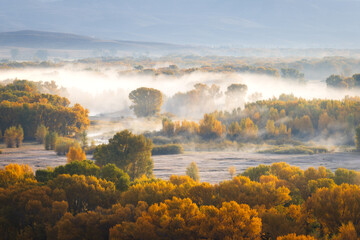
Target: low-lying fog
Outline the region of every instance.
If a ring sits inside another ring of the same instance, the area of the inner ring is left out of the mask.
[[[36,68],[28,69],[4,70],[0,71],[0,80],[15,79],[25,79],[35,81],[49,81],[54,80],[58,85],[66,88],[69,94],[68,97],[72,103],[79,103],[89,109],[91,116],[103,113],[111,113],[118,118],[129,116],[133,116],[129,108],[131,104],[128,98],[129,92],[140,87],[150,87],[160,90],[164,95],[164,102],[162,112],[168,112],[175,113],[179,119],[186,118],[195,120],[202,118],[204,113],[219,110],[231,110],[235,107],[242,107],[245,102],[226,103],[224,94],[213,101],[204,101],[204,103],[194,103],[189,110],[186,106],[184,111],[178,111],[182,103],[168,104],[170,98],[179,92],[186,92],[194,89],[194,85],[198,83],[203,83],[208,85],[217,84],[220,88],[220,92],[224,93],[229,85],[235,83],[240,83],[248,85],[248,90],[245,99],[246,102],[277,97],[282,93],[293,94],[298,97],[309,99],[315,98],[342,99],[347,95],[354,96],[360,93],[358,90],[349,90],[331,89],[327,88],[324,79],[309,80],[304,84],[300,84],[293,80],[273,77],[264,75],[233,73],[223,73],[195,72],[177,77],[176,76],[160,75],[157,76],[140,74],[130,71],[121,66],[119,68],[111,67],[93,70],[85,67],[66,66],[61,68]]]

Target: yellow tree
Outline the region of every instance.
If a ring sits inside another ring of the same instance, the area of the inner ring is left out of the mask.
[[[82,147],[79,146],[75,147],[70,147],[69,151],[66,156],[67,156],[67,162],[69,163],[75,161],[82,161],[86,159],[86,157],[85,152],[80,148]]]
[[[214,115],[215,114],[205,114],[203,119],[200,122],[199,130],[201,131],[199,133],[203,138],[208,139],[218,138],[222,136],[222,135],[226,130],[225,126],[221,124],[221,122],[217,120],[216,119]]]

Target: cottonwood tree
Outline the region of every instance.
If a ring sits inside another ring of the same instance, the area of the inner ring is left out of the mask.
[[[113,138],[109,139],[109,143],[97,146],[94,153],[94,157],[98,165],[102,166],[108,163],[112,163],[130,175],[131,181],[144,175],[148,176],[152,176],[153,162],[151,158],[152,145],[152,141],[146,138],[142,135],[136,135],[132,133],[127,130],[125,130],[115,134]]]
[[[129,98],[133,103],[133,104],[130,108],[134,110],[135,115],[138,117],[145,117],[152,116],[160,112],[161,107],[163,103],[163,98],[162,93],[158,90],[157,89],[141,87],[129,93]]]
[[[195,163],[194,161],[190,163],[186,170],[186,175],[193,179],[193,180],[198,181],[199,181],[200,177],[199,176],[199,170],[197,166],[196,161]]]

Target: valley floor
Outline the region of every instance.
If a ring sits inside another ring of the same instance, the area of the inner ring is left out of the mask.
[[[314,167],[323,166],[334,171],[338,168],[345,168],[360,171],[360,154],[347,152],[341,152],[324,154],[304,155],[266,154],[242,152],[185,152],[184,154],[174,155],[153,156],[154,164],[154,175],[159,178],[168,179],[170,175],[184,175],[186,168],[192,161],[196,162],[199,168],[200,176],[200,180],[212,183],[216,183],[230,178],[228,168],[233,165],[238,173],[242,172],[249,167],[256,166],[260,164],[270,164],[276,162],[286,162],[292,165],[296,165],[303,169],[313,166]],[[66,164],[66,156],[57,156],[54,151],[46,151],[43,146],[32,142],[25,142],[21,148],[7,148],[2,144],[0,147],[3,152],[0,156],[0,169],[11,163],[28,164],[34,170],[41,168],[51,167]],[[86,158],[90,159],[93,157],[89,154]]]

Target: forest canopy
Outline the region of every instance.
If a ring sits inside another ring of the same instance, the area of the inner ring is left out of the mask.
[[[311,167],[305,170],[281,162],[249,168],[232,179],[215,184],[196,181],[187,176],[171,176],[169,180],[150,178],[143,178],[130,182],[126,173],[119,170],[112,164],[99,167],[91,161],[72,162],[54,169],[38,170],[35,175],[27,165],[11,164],[0,170],[0,234],[4,239],[152,239],[248,239],[351,239],[345,236],[360,236],[359,217],[360,173],[352,170],[338,169],[334,172],[323,167],[315,168]]]
[[[88,117],[88,110],[84,108],[79,104],[69,106],[70,102],[67,98],[47,93],[41,93],[41,91],[55,92],[59,92],[60,90],[54,82],[50,83],[37,83],[25,80],[15,80],[14,82],[0,87],[0,129],[3,133],[8,127],[21,125],[24,131],[24,135],[25,139],[34,139],[36,132],[38,126],[43,125],[51,131],[54,131],[62,135],[69,135],[86,130],[90,123]]]

